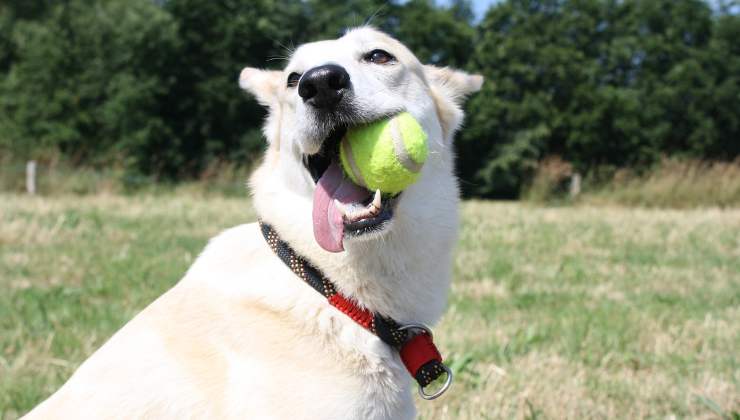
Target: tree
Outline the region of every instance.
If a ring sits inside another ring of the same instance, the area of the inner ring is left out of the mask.
[[[162,173],[175,177],[198,174],[213,159],[227,159],[241,163],[249,162],[256,158],[264,143],[260,130],[264,112],[254,101],[246,100],[245,95],[239,88],[237,81],[240,70],[247,65],[261,67],[268,63],[274,66],[282,64],[279,59],[287,54],[286,46],[303,40],[302,29],[306,27],[303,4],[284,0],[234,0],[214,2],[197,0],[171,0],[165,3],[165,9],[178,24],[178,38],[181,43],[181,50],[174,64],[165,74],[174,82],[164,102],[167,106],[162,109],[163,117],[168,121],[175,138],[165,143],[148,143],[142,156],[152,157],[140,165],[140,171],[147,173]],[[169,156],[161,151],[171,151],[174,156]]]
[[[16,22],[27,20],[37,20],[42,18],[53,3],[52,0],[7,0],[0,4],[0,74],[8,70],[15,55],[15,46],[12,41],[12,33]]]
[[[404,2],[390,2],[375,0],[353,0],[346,2],[339,2],[323,0],[308,0],[309,32],[315,36],[311,39],[334,38],[343,34],[346,29],[369,24],[392,35],[409,47],[423,63],[461,67],[466,65],[472,51],[470,47],[475,31],[472,25],[473,14],[469,1],[457,0],[448,8],[439,7],[431,0],[412,0]]]
[[[737,0],[723,0],[712,7],[702,0],[506,0],[493,5],[481,23],[475,26],[469,0],[452,0],[445,8],[430,0],[351,0],[346,2],[274,0],[9,0],[0,4],[0,146],[20,159],[59,155],[79,165],[118,165],[133,173],[171,179],[198,176],[210,162],[224,160],[248,165],[264,146],[260,127],[265,111],[238,88],[237,77],[242,66],[281,68],[296,44],[341,35],[347,28],[370,23],[403,41],[425,63],[460,67],[487,76],[483,90],[468,103],[466,126],[457,142],[458,166],[465,194],[488,197],[517,197],[543,158],[557,154],[581,172],[620,167],[647,169],[663,155],[732,160],[740,154],[740,47],[740,20]]]
[[[11,149],[20,159],[60,152],[75,162],[97,163],[122,162],[132,158],[127,152],[135,145],[153,138],[165,138],[169,136],[166,123],[158,115],[160,100],[169,87],[167,80],[161,77],[169,65],[168,53],[176,49],[177,41],[174,23],[169,16],[147,0],[70,1],[49,6],[44,20],[19,21],[14,29],[14,42],[24,47],[17,49],[9,74],[0,87],[0,113],[7,117],[0,122],[3,133],[10,133]]]
[[[740,107],[740,45],[737,41],[740,37],[740,15],[727,13],[719,16],[716,21],[714,35],[711,41],[709,50],[711,63],[716,75],[712,100],[707,110],[713,116],[713,124],[718,133],[713,142],[704,146],[703,150],[699,151],[703,157],[717,159],[732,160],[740,156]],[[735,1],[735,8],[740,8]],[[734,10],[728,7],[728,11]]]
[[[717,109],[718,99],[722,98],[723,108],[737,103],[734,77],[727,66],[734,66],[733,60],[715,61],[733,50],[719,41],[712,42],[715,24],[709,4],[699,0],[569,0],[510,0],[492,8],[480,26],[471,66],[484,74],[489,82],[469,106],[470,122],[460,141],[459,165],[466,194],[516,197],[531,175],[539,160],[550,154],[560,155],[584,173],[603,166],[647,168],[662,155],[682,155],[695,157],[730,156],[719,151],[732,148],[726,144],[735,124],[736,118]],[[719,92],[722,85],[728,92]]]
[[[471,64],[472,69],[483,74],[487,80],[481,92],[473,98],[468,107],[469,121],[458,144],[459,159],[457,163],[466,194],[507,197],[516,197],[521,186],[547,151],[562,149],[569,131],[569,121],[560,110],[572,106],[573,98],[594,72],[579,41],[586,36],[581,34],[578,27],[570,27],[574,20],[567,17],[561,1],[512,0],[493,7],[480,25]],[[583,22],[582,27],[593,28],[596,22]]]

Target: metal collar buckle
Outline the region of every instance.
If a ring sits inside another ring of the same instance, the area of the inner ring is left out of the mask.
[[[430,394],[426,393],[424,388],[419,384],[418,391],[421,397],[426,400],[434,400],[446,392],[449,388],[453,380],[453,372],[443,363],[440,364],[446,373],[447,377],[441,388]],[[433,339],[433,332],[429,326],[419,323],[410,323],[397,328],[401,331],[407,330],[412,331],[416,330],[421,331],[421,333],[429,335],[430,338]]]

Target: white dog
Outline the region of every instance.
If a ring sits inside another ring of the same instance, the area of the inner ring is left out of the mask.
[[[403,44],[371,28],[359,28],[338,39],[307,44],[297,49],[283,72],[245,68],[240,75],[240,85],[270,109],[264,132],[270,144],[263,161],[250,180],[256,211],[265,225],[251,224],[229,229],[211,241],[183,279],[126,325],[84,363],[60,390],[26,416],[30,419],[186,418],[313,419],[405,419],[415,417],[411,379],[397,348],[380,339],[376,317],[363,327],[359,318],[377,313],[400,324],[435,324],[445,307],[451,274],[452,250],[458,229],[458,187],[454,174],[452,137],[462,121],[461,100],[481,87],[483,78],[452,70],[422,65]],[[428,135],[429,156],[418,181],[395,198],[375,203],[382,211],[364,211],[374,196],[342,178],[332,151],[348,126],[372,121],[404,111],[416,117]],[[298,275],[311,269],[332,283],[320,293]],[[401,340],[424,336],[417,327]],[[341,300],[326,299],[335,291]]]

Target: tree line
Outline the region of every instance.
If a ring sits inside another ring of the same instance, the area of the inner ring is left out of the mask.
[[[518,197],[543,158],[558,155],[583,174],[625,167],[647,170],[663,156],[730,161],[738,158],[740,151],[740,23],[737,1],[707,2],[700,0],[505,0],[494,5],[477,21],[467,0],[458,0],[441,7],[430,0],[393,1],[359,0],[336,2],[325,0],[7,0],[0,5],[0,151],[18,160],[62,158],[75,165],[124,168],[127,175],[166,180],[196,177],[211,163],[224,160],[248,166],[261,152],[264,142],[259,128],[265,112],[237,88],[236,77],[243,66],[280,68],[295,44],[339,36],[345,28],[370,23],[404,41],[424,62],[457,67],[486,76],[485,88],[468,103],[465,128],[457,138],[458,169],[466,195],[486,197]]]

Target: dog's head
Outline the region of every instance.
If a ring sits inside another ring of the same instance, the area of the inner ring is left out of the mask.
[[[247,68],[242,71],[239,79],[241,87],[252,93],[270,111],[264,129],[269,145],[264,162],[251,179],[258,214],[295,242],[310,237],[326,251],[336,252],[381,242],[385,243],[397,236],[392,233],[420,229],[434,233],[437,228],[456,224],[455,209],[458,193],[453,168],[452,137],[462,121],[461,100],[481,87],[482,78],[454,70],[424,65],[400,42],[372,28],[364,27],[347,32],[340,39],[306,44],[298,48],[283,71],[271,71]],[[355,185],[342,175],[337,156],[339,143],[348,127],[375,121],[404,111],[414,115],[428,135],[429,156],[421,171],[420,179],[395,197],[381,198],[380,211],[366,212],[375,197],[373,193]]]

